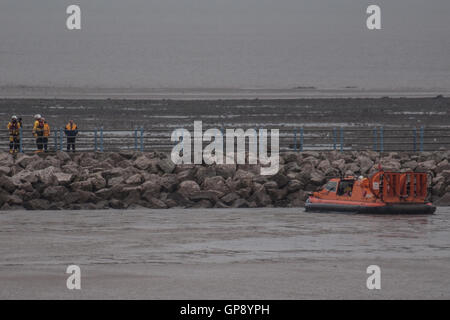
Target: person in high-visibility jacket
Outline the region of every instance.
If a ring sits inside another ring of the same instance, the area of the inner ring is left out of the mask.
[[[11,154],[14,153],[18,152],[18,151],[20,144],[20,130],[21,126],[20,122],[17,117],[18,116],[12,116],[11,121],[9,122],[7,127],[9,131],[9,139],[10,143],[9,145]]]
[[[69,120],[69,122],[66,126],[65,128],[65,132],[67,139],[67,152],[68,152],[72,149],[73,152],[75,152],[75,147],[76,135],[78,134],[78,130],[77,126],[74,122],[73,120]]]
[[[42,116],[35,124],[33,130],[33,134],[36,138],[37,151],[35,152],[40,152],[44,151],[47,152],[48,140],[48,138],[50,134],[50,128],[48,124]]]
[[[37,126],[39,122],[39,120],[42,116],[40,114],[36,114],[34,117],[34,121],[35,119],[33,126],[33,128]]]

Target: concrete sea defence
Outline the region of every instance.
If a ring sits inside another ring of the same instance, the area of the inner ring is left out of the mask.
[[[19,154],[15,156],[5,153],[0,153],[0,210],[28,209],[35,210],[129,208],[204,208],[287,207],[302,207],[309,191],[314,191],[325,183],[328,178],[343,175],[369,175],[377,170],[379,163],[385,170],[427,172],[431,173],[432,200],[437,205],[450,205],[450,151],[413,153],[343,152],[310,152],[284,153],[280,155],[280,170],[275,176],[260,176],[260,165],[176,165],[171,162],[169,154],[156,152],[77,153],[73,154],[58,152],[54,154]]]

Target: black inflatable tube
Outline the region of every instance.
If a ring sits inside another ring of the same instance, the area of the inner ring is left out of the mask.
[[[355,213],[378,214],[432,214],[436,211],[436,207],[431,205],[423,204],[405,204],[397,205],[399,204],[387,205],[378,207],[374,207],[354,205],[328,204],[330,203],[310,203],[308,200],[305,205],[305,211],[310,212],[340,212]]]

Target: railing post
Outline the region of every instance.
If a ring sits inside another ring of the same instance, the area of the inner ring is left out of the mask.
[[[413,151],[416,152],[417,152],[417,129],[415,126],[413,129]]]
[[[344,148],[344,131],[343,127],[340,127],[340,151],[343,152]]]
[[[377,128],[375,127],[373,131],[374,143],[373,147],[373,151],[377,151]]]
[[[22,153],[23,153],[23,131],[21,126],[19,129],[19,140],[20,138],[19,145],[19,152]]]
[[[423,152],[424,150],[424,126],[421,126],[420,129],[420,152]]]
[[[294,152],[297,152],[297,130],[295,127],[294,132]]]
[[[336,150],[337,148],[337,130],[335,126],[333,129],[333,150]]]
[[[54,141],[55,151],[59,150],[58,149],[58,136],[57,138],[58,133],[57,130],[53,130],[54,136]]]
[[[144,150],[144,130],[142,126],[140,129],[140,151],[143,152]]]
[[[380,128],[380,152],[384,152],[384,129],[382,125]]]
[[[138,147],[138,141],[137,130],[137,126],[134,131],[134,150],[137,151]]]
[[[100,130],[100,152],[103,152],[104,148],[103,150],[103,127],[101,127]]]
[[[300,151],[303,152],[304,148],[304,129],[302,126],[300,129]]]
[[[62,151],[63,149],[63,130],[61,127],[59,131],[60,135],[60,141],[59,150]]]
[[[96,153],[98,148],[97,143],[97,128],[95,128],[94,131],[94,150]]]

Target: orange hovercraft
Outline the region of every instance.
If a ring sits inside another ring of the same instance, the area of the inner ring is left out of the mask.
[[[341,178],[335,178],[330,180],[321,191],[315,192],[306,200],[305,207],[305,211],[320,212],[330,211],[337,212],[342,212],[388,214],[433,214],[437,208],[427,201],[428,192],[427,173],[405,172],[386,172],[381,170],[367,178],[360,177],[356,178],[352,176]]]

